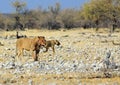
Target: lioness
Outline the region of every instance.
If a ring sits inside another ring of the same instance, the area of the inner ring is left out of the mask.
[[[39,52],[41,46],[45,46],[46,45],[46,41],[44,36],[39,36],[32,39],[30,38],[19,38],[16,42],[16,53],[18,57],[19,58],[22,53],[23,56],[23,50],[32,51],[32,56],[35,62],[36,61],[38,60],[38,56]],[[34,53],[35,51],[35,55]]]
[[[52,48],[54,54],[55,52],[54,46],[57,45],[59,46],[60,44],[61,43],[57,40],[48,40],[50,41],[46,41],[46,45],[44,46],[46,49],[47,50],[43,52],[47,52],[50,47]]]

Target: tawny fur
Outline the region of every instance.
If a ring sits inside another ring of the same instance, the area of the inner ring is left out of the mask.
[[[16,53],[19,59],[20,55],[23,55],[23,50],[31,51],[32,52],[32,56],[34,59],[34,61],[37,61],[38,60],[38,56],[39,52],[41,46],[45,46],[46,44],[46,42],[45,37],[41,36],[39,36],[32,39],[30,38],[19,38],[16,42]],[[34,53],[35,51],[35,55]]]
[[[54,53],[55,53],[55,49],[54,46],[57,45],[59,46],[60,44],[61,43],[57,40],[48,40],[50,41],[46,41],[46,45],[44,46],[46,49],[45,53],[46,52],[47,52],[50,47],[52,48],[53,52]]]

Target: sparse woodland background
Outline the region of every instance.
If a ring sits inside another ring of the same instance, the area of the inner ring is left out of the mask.
[[[67,29],[78,28],[95,28],[96,30],[96,31],[100,29],[98,28],[107,28],[111,30],[112,32],[116,29],[114,28],[120,28],[120,0],[91,0],[78,9],[79,8],[73,8],[61,9],[61,7],[60,3],[57,3],[53,6],[49,6],[48,9],[42,9],[42,7],[38,7],[37,9],[33,9],[31,10],[27,9],[27,3],[25,2],[20,1],[17,0],[10,4],[15,8],[16,12],[10,14],[6,14],[0,13],[0,29],[9,31],[10,30],[14,30],[18,29],[23,30],[26,28],[31,29],[50,29],[48,30],[63,28]]]

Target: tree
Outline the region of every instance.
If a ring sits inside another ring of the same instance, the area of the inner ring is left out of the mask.
[[[12,3],[13,7],[15,7],[16,13],[19,14],[23,13],[25,9],[26,5],[26,3],[19,0],[16,0],[16,1]]]
[[[15,2],[12,3],[13,6],[15,7],[15,10],[16,10],[16,16],[15,16],[16,23],[15,24],[14,27],[16,29],[16,28],[19,28],[20,29],[23,30],[23,24],[22,23],[20,23],[20,19],[21,19],[21,17],[23,17],[23,14],[25,10],[25,7],[26,7],[26,3],[19,0],[16,0]],[[23,20],[23,21],[25,21]],[[24,19],[24,18],[23,18]]]
[[[103,22],[108,21],[108,25],[110,25],[110,23],[113,27],[114,28],[114,23],[117,23],[114,21],[116,21],[115,17],[120,17],[118,16],[120,13],[117,12],[120,12],[119,7],[120,0],[91,0],[91,2],[87,3],[83,6],[82,12],[82,16],[83,16],[85,20],[89,20],[95,23],[96,27],[96,30],[98,30],[98,25],[101,23],[105,23]],[[114,29],[112,30],[114,31]]]
[[[1,13],[0,16],[0,29],[4,29],[5,28],[4,19],[5,19]]]
[[[49,18],[48,23],[48,29],[59,28],[57,25],[59,22],[57,22],[57,17],[60,11],[60,4],[58,3],[56,3],[54,7],[52,6],[48,7],[49,11],[48,20]]]
[[[74,22],[75,16],[76,11],[73,9],[66,9],[62,11],[60,15],[61,16],[61,20],[63,24],[64,28],[73,28],[74,26],[74,24],[75,20]]]

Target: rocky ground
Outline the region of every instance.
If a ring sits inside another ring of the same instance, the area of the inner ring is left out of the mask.
[[[34,62],[31,56],[30,52],[26,51],[24,53],[24,62],[16,62],[15,57],[16,59],[16,49],[15,44],[16,40],[15,36],[16,32],[15,31],[9,32],[1,32],[0,37],[0,42],[5,46],[0,46],[0,84],[3,85],[55,85],[105,85],[119,85],[120,83],[120,53],[120,32],[116,32],[111,34],[108,32],[104,30],[100,31],[96,33],[94,30],[89,30],[76,29],[72,30],[62,30],[56,31],[38,30],[34,30],[20,31],[20,33],[26,35],[30,37],[41,35],[46,37],[46,40],[56,39],[60,41],[61,42],[61,46],[55,46],[56,53],[54,54],[53,54],[51,49],[46,53],[42,52],[46,49],[41,49],[39,56],[39,61]]]

